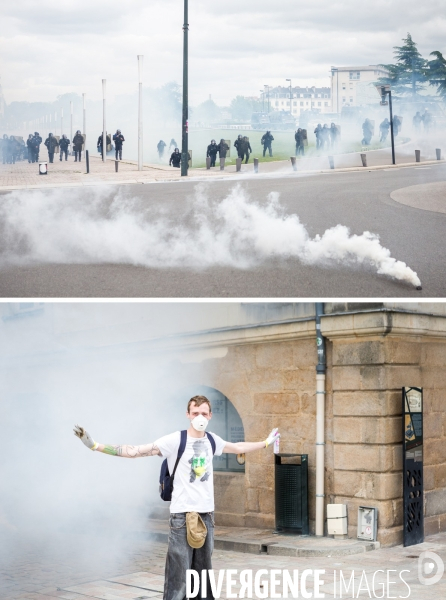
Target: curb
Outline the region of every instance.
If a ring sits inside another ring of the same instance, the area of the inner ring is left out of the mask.
[[[214,548],[218,550],[223,550],[258,555],[262,554],[276,556],[303,557],[323,557],[346,556],[360,554],[378,549],[380,548],[380,542],[363,542],[359,541],[345,546],[339,545],[334,546],[308,547],[298,547],[278,542],[251,540],[242,541],[234,538],[224,538],[214,537]],[[133,532],[128,536],[164,543],[168,542],[168,532]]]
[[[117,181],[100,180],[72,182],[49,183],[40,185],[0,186],[0,192],[5,191],[41,189],[47,189],[63,187],[86,187],[112,185],[140,185],[158,183],[169,183],[174,182],[181,183],[189,181],[207,181],[218,180],[222,181],[232,176],[239,178],[243,178],[243,176],[250,175],[260,178],[265,177],[286,177],[304,175],[329,174],[359,172],[370,172],[372,171],[411,168],[418,168],[431,165],[438,165],[446,163],[446,159],[408,163],[402,163],[394,165],[380,165],[365,167],[360,166],[318,170],[300,170],[285,172],[280,170],[255,173],[246,171],[239,172],[226,170],[223,176],[220,170],[213,175],[207,175],[203,177],[200,172],[184,178],[165,178],[159,179],[155,178],[142,180],[134,179],[121,180]],[[283,161],[285,166],[289,161]]]

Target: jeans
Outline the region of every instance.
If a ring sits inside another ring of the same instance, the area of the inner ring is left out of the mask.
[[[122,160],[122,146],[120,147],[116,147],[115,145],[115,159],[118,160]]]
[[[207,528],[207,536],[204,545],[198,549],[193,548],[187,543],[186,513],[172,513],[170,517],[170,530],[166,560],[164,591],[163,600],[184,600],[186,595],[186,569],[194,569],[199,573],[201,582],[201,571],[212,569],[211,559],[214,545],[214,513],[199,513]],[[213,600],[210,584],[208,577],[206,599]],[[196,598],[201,599],[201,590]]]
[[[263,157],[265,157],[265,154],[268,149],[269,152],[269,156],[271,157],[273,156],[272,151],[272,149],[271,144],[265,144],[263,147]]]
[[[65,156],[65,160],[67,160],[68,152],[68,147],[65,149],[60,148],[60,161],[64,160],[63,159],[63,156]]]

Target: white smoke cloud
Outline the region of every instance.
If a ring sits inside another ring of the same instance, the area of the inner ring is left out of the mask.
[[[118,192],[111,198],[108,188],[89,190],[90,197],[79,198],[78,190],[65,190],[63,198],[57,190],[28,192],[16,191],[4,196],[0,204],[0,260],[2,264],[59,263],[118,263],[160,268],[173,267],[201,269],[218,265],[246,269],[272,258],[295,259],[307,264],[350,267],[358,265],[375,268],[376,272],[417,286],[421,283],[416,273],[404,263],[392,257],[389,250],[380,244],[378,235],[367,231],[361,235],[351,234],[348,228],[339,224],[312,238],[296,214],[285,214],[277,192],[271,192],[264,203],[254,202],[240,184],[233,187],[222,201],[212,200],[206,184],[198,184],[185,205],[180,220],[161,207],[143,205],[140,199],[126,196],[124,192]]]

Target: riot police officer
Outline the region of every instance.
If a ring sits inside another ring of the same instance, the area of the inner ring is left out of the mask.
[[[174,167],[179,168],[181,163],[181,154],[178,147],[176,147],[171,155],[169,162],[169,166],[173,166]]]
[[[80,163],[81,159],[82,148],[84,141],[84,139],[82,135],[80,130],[77,130],[75,135],[72,140],[73,148],[75,156],[75,162],[79,161]]]
[[[60,154],[60,161],[64,160],[63,159],[63,155],[65,155],[65,161],[67,161],[68,151],[68,146],[69,146],[71,142],[70,141],[64,133],[62,137],[59,142]]]
[[[48,155],[50,164],[51,163],[53,163],[54,156],[55,150],[58,144],[57,145],[57,140],[52,133],[49,133],[48,137],[45,141],[44,143],[48,150]]]
[[[215,167],[216,156],[218,151],[218,147],[216,143],[215,139],[212,139],[210,144],[209,144],[207,148],[207,152],[206,156],[211,158],[211,162],[210,165],[211,167]]]
[[[122,161],[122,146],[125,139],[121,132],[122,131],[118,129],[114,135],[113,136],[113,140],[115,143],[115,159],[117,160],[119,156],[120,161],[121,159]]]
[[[272,151],[272,145],[271,145],[274,138],[269,130],[262,136],[261,141],[262,146],[263,144],[263,157],[265,157],[266,150],[270,151],[269,152],[269,156],[271,157],[273,156]]]

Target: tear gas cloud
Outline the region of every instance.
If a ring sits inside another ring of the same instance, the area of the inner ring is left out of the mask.
[[[186,405],[189,397],[182,392],[188,383],[181,375],[179,362],[146,352],[135,351],[129,355],[113,353],[109,348],[114,325],[118,324],[130,337],[135,326],[141,329],[142,309],[135,305],[71,304],[45,304],[40,314],[17,318],[10,311],[13,305],[5,303],[0,307],[0,398],[0,420],[2,424],[2,443],[0,512],[1,564],[15,566],[31,548],[36,550],[36,558],[46,555],[66,556],[65,561],[73,567],[73,575],[87,569],[108,567],[113,574],[127,573],[125,546],[139,540],[148,530],[147,516],[153,509],[165,511],[167,506],[158,496],[158,478],[161,462],[158,456],[134,461],[91,452],[74,435],[72,430],[75,423],[83,425],[95,439],[107,443],[147,443],[184,426]],[[201,365],[187,366],[197,382],[201,380]],[[160,318],[163,307],[151,310]],[[175,312],[169,316],[174,331]]]
[[[62,198],[57,190],[25,192],[14,191],[3,197],[0,204],[1,264],[61,263],[65,264],[108,263],[130,264],[158,268],[176,267],[198,269],[219,266],[248,269],[272,258],[295,259],[307,264],[335,267],[366,266],[381,274],[418,286],[420,281],[416,273],[404,263],[392,257],[389,250],[382,246],[377,235],[367,231],[361,235],[351,234],[348,228],[339,224],[312,238],[296,214],[285,214],[277,192],[271,192],[262,204],[251,199],[240,184],[233,187],[223,200],[212,199],[205,184],[198,184],[182,209],[181,215],[171,214],[162,206],[144,203],[141,199],[130,197],[121,189],[110,198],[110,191],[105,188],[97,188],[80,198],[78,190],[66,190]]]

